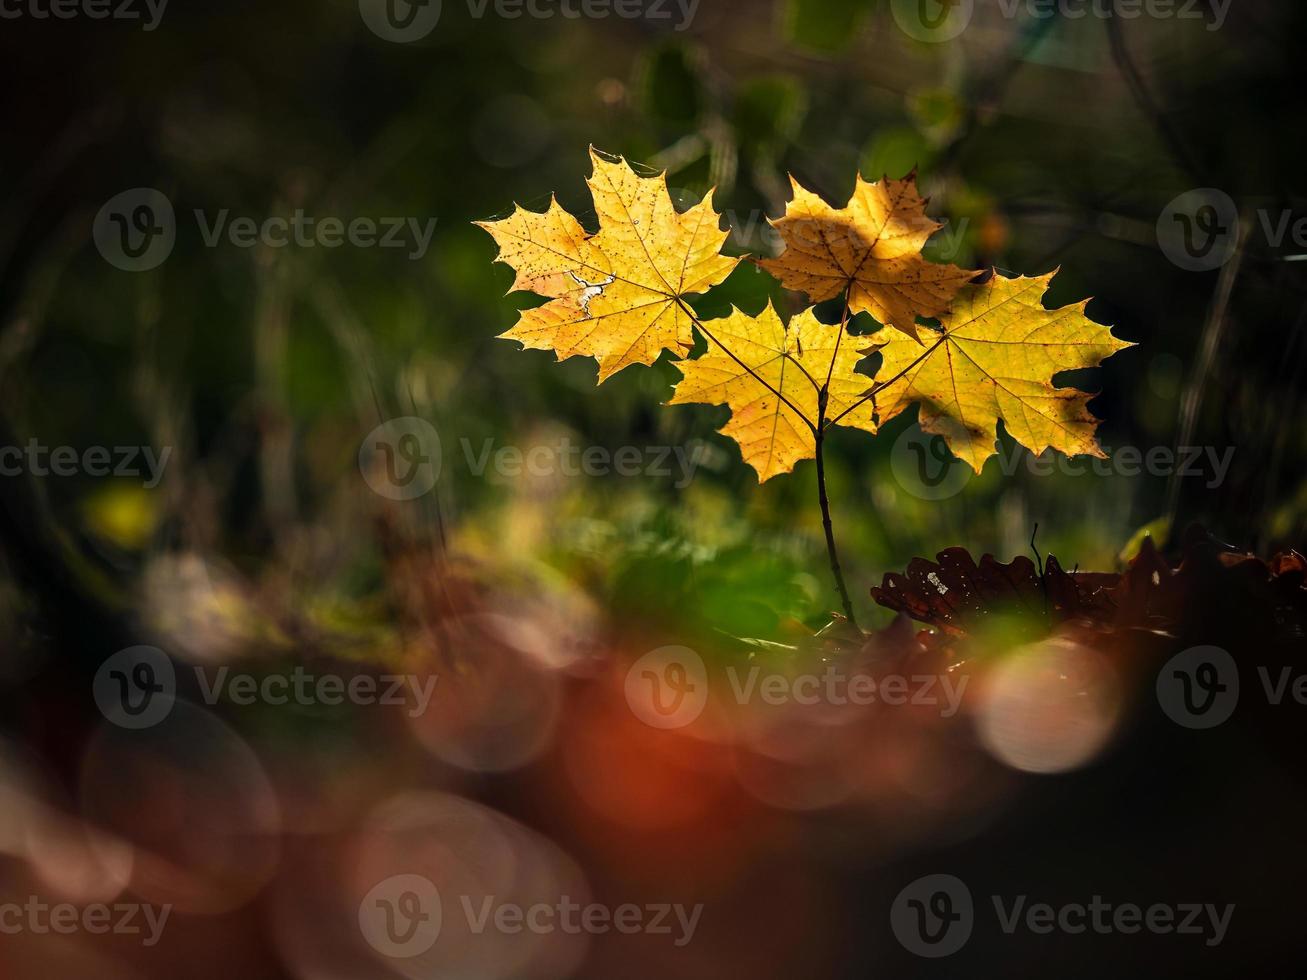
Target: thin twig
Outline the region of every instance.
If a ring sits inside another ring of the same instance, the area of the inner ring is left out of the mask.
[[[745,363],[710,332],[680,297],[676,297],[677,303],[699,330],[761,384],[775,395],[808,425],[813,434],[819,503],[822,515],[824,534],[832,573],[845,615],[850,625],[858,629],[852,604],[842,572],[835,541],[826,484],[824,460],[824,418],[829,396],[829,386],[840,341],[838,338],[825,385],[818,386],[816,381],[797,359],[790,357],[817,390],[818,404],[818,420],[815,424],[785,396]],[[840,340],[845,331],[850,313],[846,294],[845,312],[840,327]],[[781,357],[789,357],[783,352]]]
[[[818,496],[822,515],[825,538],[832,574],[848,621],[851,626],[858,628],[852,605],[843,576],[834,535],[826,485],[824,459],[824,443],[826,423],[825,416],[829,398],[829,387],[840,343],[846,329],[851,312],[849,300],[849,289],[853,285],[851,280],[845,291],[845,304],[840,326],[840,334],[833,352],[826,382],[818,391],[818,420],[814,435]]]
[[[928,357],[932,353],[947,339],[947,333],[945,333],[916,359],[893,377],[883,382],[875,384],[869,391],[834,418],[826,422],[827,427],[837,424],[841,419],[877,394],[886,387],[899,380]]]
[[[1232,293],[1244,257],[1244,241],[1250,221],[1246,212],[1239,217],[1236,246],[1233,254],[1221,271],[1208,314],[1197,359],[1182,403],[1177,448],[1191,444],[1202,405],[1205,385],[1212,372],[1224,327]],[[1172,474],[1168,492],[1166,514],[1173,528],[1178,511],[1181,487],[1179,477],[1180,470],[1176,469]]]
[[[848,621],[854,628],[858,628],[852,605],[842,573],[834,536],[826,485],[824,461],[824,432],[818,430],[815,439],[815,454],[819,503],[821,508],[825,538],[832,574]],[[824,414],[827,393],[823,391],[819,396],[819,404],[820,414]]]
[[[1122,19],[1117,0],[1113,0],[1111,15],[1105,19],[1109,42],[1114,59],[1139,109],[1147,115],[1178,163],[1193,176],[1202,176],[1202,171],[1178,132],[1153,99],[1140,71],[1134,62],[1125,43],[1121,27]]]

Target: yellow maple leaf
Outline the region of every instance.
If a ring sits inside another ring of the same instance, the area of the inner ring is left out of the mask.
[[[601,228],[592,236],[553,199],[544,214],[517,208],[503,220],[475,223],[493,236],[500,249],[497,259],[515,268],[514,290],[527,290],[551,298],[551,303],[522,312],[518,324],[500,336],[519,341],[525,348],[555,350],[559,361],[577,355],[597,358],[599,383],[631,364],[653,364],[664,348],[682,357],[693,346],[693,317],[682,298],[704,291],[726,279],[740,259],[719,254],[729,232],[722,231],[709,194],[699,204],[678,213],[667,190],[665,175],[641,177],[623,160],[609,161],[592,148],[593,175],[588,181]]]
[[[783,217],[770,222],[787,246],[780,256],[758,263],[790,289],[806,293],[813,303],[827,300],[847,289],[851,312],[868,312],[884,325],[895,327],[917,340],[915,317],[932,318],[946,312],[959,289],[977,274],[954,265],[930,263],[920,255],[926,240],[942,226],[925,215],[926,201],[918,195],[914,175],[899,181],[888,178],[870,184],[858,175],[853,196],[844,208],[836,209],[792,179],[793,196]]]
[[[819,323],[811,308],[796,316],[786,328],[770,304],[756,319],[736,309],[728,317],[704,322],[700,328],[708,338],[708,348],[700,358],[674,363],[683,376],[668,404],[704,403],[729,405],[732,416],[720,432],[739,443],[744,460],[755,469],[760,482],[792,470],[797,461],[815,457],[815,426],[819,418],[819,391],[824,385],[828,390],[826,416],[831,417],[863,401],[841,420],[841,424],[875,433],[871,402],[861,398],[867,389],[867,375],[854,374],[854,367],[866,356],[857,349],[864,338],[854,338],[843,325],[832,326]]]
[[[941,329],[921,328],[925,349],[886,328],[871,336],[867,354],[878,349],[883,357],[872,400],[881,424],[920,401],[919,421],[923,430],[943,436],[953,453],[980,472],[986,459],[995,454],[996,427],[1000,417],[1013,438],[1037,455],[1050,447],[1069,455],[1105,456],[1094,435],[1098,422],[1086,407],[1093,395],[1073,388],[1055,388],[1050,381],[1056,372],[1093,367],[1116,352],[1133,345],[1113,337],[1109,328],[1085,317],[1087,300],[1054,310],[1045,309],[1041,299],[1057,270],[1044,276],[1008,278],[997,274],[986,283],[969,285],[956,296],[953,313],[941,318]]]

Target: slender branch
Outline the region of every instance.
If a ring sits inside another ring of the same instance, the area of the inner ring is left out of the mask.
[[[677,297],[678,304],[704,336],[719,347],[756,380],[774,395],[808,425],[813,434],[816,465],[819,502],[822,514],[824,534],[832,573],[846,618],[854,628],[858,628],[850,597],[843,576],[836,547],[826,485],[824,459],[824,440],[825,416],[829,395],[829,385],[838,351],[838,339],[825,385],[818,386],[816,381],[796,358],[791,358],[817,390],[818,404],[818,419],[816,423],[808,419],[804,413],[779,391],[745,363],[710,332],[683,300]],[[850,313],[847,301],[840,329],[841,339],[846,328]]]
[[[782,358],[789,361],[794,364],[810,383],[815,392],[821,392],[821,387],[799,360],[788,352],[783,352]]]
[[[844,309],[840,326],[840,332],[831,360],[826,382],[818,391],[818,422],[814,433],[818,496],[823,520],[823,526],[832,575],[847,619],[851,626],[858,628],[856,619],[842,572],[835,540],[826,485],[824,459],[824,443],[826,423],[826,413],[829,397],[829,387],[840,343],[845,332],[851,311],[848,299],[849,291],[846,287]]]
[[[1244,259],[1246,234],[1251,218],[1246,211],[1239,216],[1234,253],[1221,271],[1209,308],[1196,363],[1181,404],[1177,447],[1191,445],[1204,398],[1206,382],[1211,376],[1225,326],[1231,298]],[[1173,472],[1167,490],[1167,504],[1165,512],[1173,527],[1178,514],[1181,498],[1181,484],[1177,474]]]
[[[1178,131],[1154,100],[1144,79],[1127,48],[1120,23],[1122,16],[1118,8],[1119,0],[1112,0],[1111,16],[1104,18],[1112,55],[1139,109],[1149,118],[1173,157],[1189,174],[1201,177],[1203,172]]]
[[[869,391],[834,418],[824,422],[824,428],[837,424],[841,419],[867,401],[889,385],[899,380],[928,357],[932,353],[947,339],[947,334],[943,334],[938,340],[927,349],[917,358],[892,378],[874,385]]]
[[[844,309],[841,320],[839,332],[829,365],[827,379],[823,387],[828,390],[832,378],[835,364],[838,357],[839,349],[851,315],[851,309],[848,297],[853,284],[853,279],[851,278],[845,288],[845,297]]]
[[[826,545],[830,561],[830,567],[846,618],[854,628],[858,628],[856,619],[841,568],[835,541],[826,485],[824,461],[824,431],[818,429],[815,438],[815,455],[819,503],[821,508]],[[819,396],[819,418],[824,415],[828,393],[824,389]]]

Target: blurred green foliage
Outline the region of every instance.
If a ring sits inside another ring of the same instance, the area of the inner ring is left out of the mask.
[[[1198,518],[1245,547],[1266,547],[1302,533],[1304,508],[1303,269],[1252,243],[1211,375],[1194,376],[1217,276],[1175,268],[1156,247],[1153,225],[1168,201],[1192,186],[1220,186],[1241,202],[1290,204],[1299,165],[1274,134],[1301,131],[1298,97],[1271,83],[1287,55],[1267,40],[1265,23],[1302,28],[1302,10],[1254,4],[1266,22],[1232,16],[1224,30],[1132,21],[1128,41],[1141,65],[1163,62],[1187,88],[1149,80],[1203,170],[1188,172],[1122,78],[1101,23],[983,21],[949,44],[926,45],[903,36],[884,5],[843,0],[704,3],[684,33],[638,22],[476,19],[449,2],[437,31],[415,45],[392,45],[366,32],[352,3],[241,5],[260,29],[241,31],[231,11],[171,10],[167,45],[134,34],[102,48],[74,24],[54,49],[14,45],[8,68],[43,96],[6,107],[0,412],[16,438],[53,444],[174,446],[166,481],[149,493],[81,476],[32,481],[48,520],[129,596],[151,558],[182,548],[226,557],[255,582],[287,577],[314,592],[366,597],[384,586],[372,521],[390,505],[369,493],[356,468],[360,439],[384,418],[416,414],[440,431],[445,464],[434,497],[403,508],[410,532],[502,562],[542,561],[600,598],[615,615],[660,629],[774,638],[821,626],[836,603],[828,578],[810,465],[760,488],[731,443],[715,435],[726,409],[661,407],[678,373],[665,361],[594,387],[594,364],[523,351],[495,338],[532,299],[503,295],[512,278],[473,221],[547,203],[550,194],[594,226],[584,182],[590,143],[667,174],[680,201],[715,190],[739,251],[773,249],[765,218],[782,213],[790,174],[840,204],[859,170],[870,179],[917,169],[944,229],[929,247],[933,258],[1037,274],[1060,264],[1056,302],[1096,296],[1089,313],[1139,345],[1088,378],[1106,446],[1172,446],[1186,399],[1202,390],[1192,443],[1238,450],[1223,484],[1142,476],[1004,474],[995,461],[953,498],[924,501],[894,476],[892,450],[912,420],[895,420],[878,438],[842,431],[832,440],[830,481],[847,578],[867,624],[885,622],[866,592],[882,573],[952,544],[1005,557],[1025,551],[1033,528],[1067,567],[1111,568],[1134,531],[1176,509],[1173,527]],[[529,479],[478,477],[467,462],[483,443],[527,448],[563,433],[583,446],[710,446],[709,459],[686,488],[665,477],[582,476],[543,490]],[[399,216],[438,220],[431,250],[206,246],[195,212],[264,218],[299,210],[318,217]],[[137,185],[162,189],[179,216],[176,250],[157,271],[125,275],[97,255],[87,229],[105,199]],[[699,312],[799,305],[745,263]]]

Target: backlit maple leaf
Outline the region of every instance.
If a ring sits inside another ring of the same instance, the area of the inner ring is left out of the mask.
[[[863,338],[853,338],[842,325],[822,325],[810,309],[794,317],[787,328],[770,305],[756,318],[735,309],[729,317],[704,322],[703,329],[710,337],[707,351],[699,358],[674,363],[683,375],[669,404],[704,403],[730,405],[732,417],[720,431],[739,443],[744,460],[756,470],[760,482],[792,470],[797,461],[815,456],[814,424],[819,417],[819,389],[828,383],[827,417],[838,415],[859,401],[867,386],[868,376],[854,373],[855,366],[865,357],[857,349]],[[839,423],[875,433],[871,403],[865,400]]]
[[[836,209],[792,179],[793,195],[782,218],[770,222],[785,242],[785,251],[776,258],[760,260],[759,264],[790,289],[806,293],[813,303],[829,299],[848,289],[848,305],[853,313],[866,311],[886,326],[892,326],[916,339],[915,317],[933,318],[947,311],[958,289],[977,274],[953,265],[930,263],[920,255],[926,240],[943,225],[928,218],[913,177],[869,183],[858,176],[853,196],[844,208]]]
[[[631,364],[652,364],[665,348],[682,357],[692,346],[692,316],[682,298],[705,291],[725,279],[740,260],[719,254],[729,233],[721,230],[709,196],[683,213],[675,210],[663,175],[642,178],[623,160],[609,161],[592,149],[593,174],[588,181],[601,229],[592,236],[553,199],[544,214],[517,207],[505,220],[476,223],[493,236],[501,249],[497,258],[517,272],[512,289],[530,291],[552,298],[548,304],[523,312],[517,325],[502,335],[529,348],[556,351],[559,360],[578,355],[597,358],[599,383]]]
[[[1037,455],[1050,447],[1068,455],[1105,456],[1095,437],[1098,421],[1086,407],[1094,395],[1072,388],[1055,388],[1050,380],[1057,372],[1092,367],[1131,344],[1112,336],[1110,329],[1085,317],[1087,300],[1055,310],[1046,309],[1041,300],[1056,271],[1045,276],[1009,278],[997,274],[986,283],[969,285],[956,296],[953,312],[941,318],[941,329],[921,327],[923,347],[886,328],[868,338],[883,357],[873,401],[881,425],[919,401],[921,429],[942,436],[953,453],[979,471],[994,452],[999,418],[1016,441]]]

